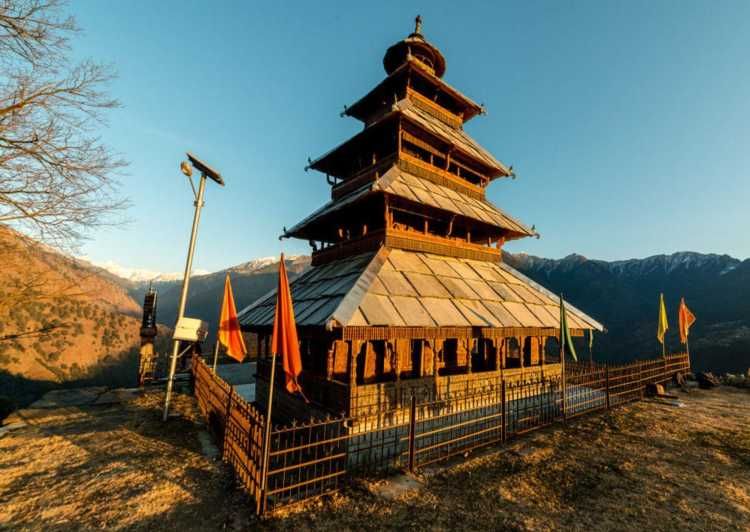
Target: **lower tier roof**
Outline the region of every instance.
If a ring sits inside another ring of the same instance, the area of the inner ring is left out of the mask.
[[[327,328],[373,326],[408,327],[532,327],[555,328],[559,326],[559,297],[504,263],[455,258],[383,247],[378,252],[359,255],[312,268],[292,282],[291,289],[297,326],[322,326]],[[272,326],[276,300],[275,290],[240,311],[239,320],[244,328]],[[603,325],[566,302],[571,328],[603,330]]]

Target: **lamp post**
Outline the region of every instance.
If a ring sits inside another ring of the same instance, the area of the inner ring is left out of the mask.
[[[204,204],[204,199],[206,180],[210,178],[223,187],[224,182],[220,174],[188,152],[187,156],[190,162],[183,161],[180,166],[182,172],[189,180],[195,199],[194,203],[195,209],[181,292],[176,323],[184,316],[189,284],[201,210]],[[163,415],[163,421],[167,421],[179,349],[179,340],[173,338],[173,346],[167,382]],[[196,192],[192,177],[193,167],[201,172],[199,186]]]

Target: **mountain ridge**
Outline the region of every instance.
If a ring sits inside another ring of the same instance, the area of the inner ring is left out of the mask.
[[[698,319],[690,334],[696,368],[720,371],[745,371],[750,365],[750,305],[743,295],[750,292],[750,259],[742,260],[723,254],[683,251],[670,254],[653,255],[640,259],[608,261],[571,254],[560,259],[550,259],[522,253],[503,253],[503,261],[555,293],[563,293],[567,300],[605,325],[609,333],[595,336],[594,359],[618,362],[660,355],[661,349],[655,338],[659,292],[665,294],[671,329],[667,333],[667,350],[682,350],[678,337],[676,312],[680,298],[684,297]],[[230,272],[237,309],[243,308],[276,287],[278,262],[268,257],[259,262],[250,261],[205,275],[192,276],[186,314],[206,320],[213,331],[217,322],[225,273]],[[175,317],[181,281],[171,281],[155,285],[160,292],[159,322],[172,326]],[[287,257],[287,268],[291,280],[309,267],[310,256]],[[140,302],[145,284],[130,290],[131,295]],[[580,352],[588,357],[588,347],[579,340]]]

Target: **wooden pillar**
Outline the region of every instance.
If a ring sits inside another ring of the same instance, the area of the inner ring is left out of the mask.
[[[495,369],[498,373],[502,373],[502,354],[503,338],[494,338],[493,341],[495,352]]]
[[[541,338],[540,336],[540,365],[543,366],[545,365],[545,360],[546,348],[547,338],[546,336],[542,336]]]
[[[524,367],[524,337],[522,336],[518,336],[520,337],[516,337],[519,348],[519,364],[521,369],[525,368]]]
[[[470,337],[466,341],[467,363],[467,370],[468,374],[472,374],[473,359],[472,361],[473,355],[473,344],[476,339]]]
[[[357,357],[359,352],[361,348],[361,341],[353,340],[349,342],[350,347],[349,366],[349,379],[350,389],[353,390],[357,387]]]
[[[434,355],[433,362],[433,375],[437,380],[439,377],[439,361],[441,357],[442,343],[436,337],[433,341],[433,351]]]
[[[505,370],[505,368],[508,364],[508,345],[510,344],[507,337],[502,339],[502,343],[498,346],[500,351],[500,374]]]
[[[434,341],[426,339],[423,342],[423,359],[424,363],[422,367],[422,376],[425,377],[434,375],[434,370],[436,363],[435,358]]]
[[[391,361],[391,367],[395,375],[395,379],[397,382],[400,381],[401,369],[401,358],[397,348],[394,344],[394,342],[386,341],[386,348],[389,352],[390,357]]]
[[[348,353],[349,367],[349,384],[346,413],[350,416],[355,415],[358,404],[356,392],[357,392],[357,357],[360,341],[352,340],[347,342],[349,349]]]

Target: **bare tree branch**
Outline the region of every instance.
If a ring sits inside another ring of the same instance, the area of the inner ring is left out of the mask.
[[[114,77],[110,67],[89,60],[73,65],[68,59],[70,37],[78,30],[72,17],[64,16],[61,0],[0,0],[0,223],[19,229],[39,240],[63,249],[73,248],[92,227],[119,222],[116,216],[126,207],[126,202],[120,197],[116,177],[126,163],[102,143],[95,131],[104,124],[104,114],[120,104],[108,96],[104,88]]]

